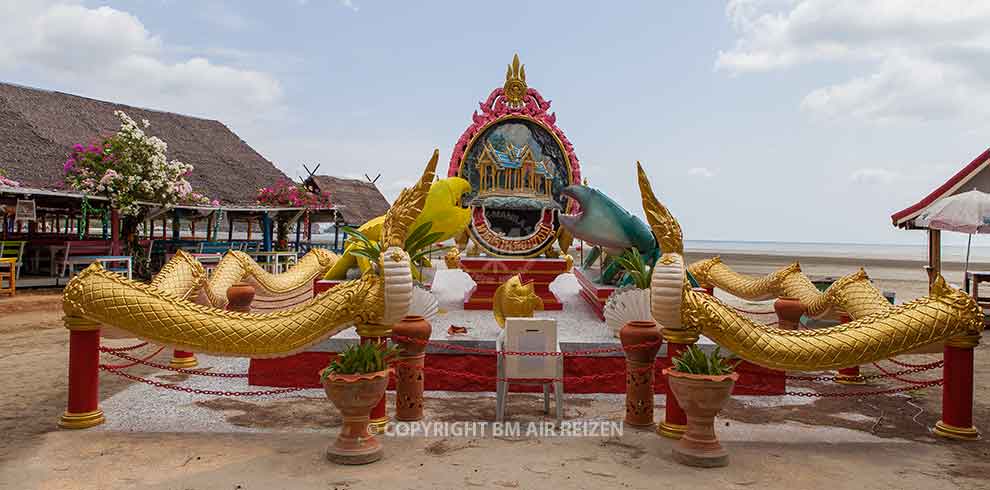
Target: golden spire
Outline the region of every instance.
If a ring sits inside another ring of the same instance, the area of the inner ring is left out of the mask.
[[[515,108],[522,107],[527,88],[525,70],[525,66],[520,63],[518,54],[515,54],[512,63],[507,67],[506,80],[503,89],[504,95],[509,106]]]

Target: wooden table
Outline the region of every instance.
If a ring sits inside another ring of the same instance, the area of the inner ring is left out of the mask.
[[[964,289],[970,294],[979,302],[979,284],[982,282],[990,282],[990,271],[973,271],[971,270],[966,272],[964,283]]]
[[[273,251],[269,252],[245,252],[271,273],[276,274],[280,273],[290,265],[295,263],[298,259],[298,253],[291,251]],[[285,258],[285,263],[280,265],[280,258]],[[260,257],[266,260],[261,264]]]

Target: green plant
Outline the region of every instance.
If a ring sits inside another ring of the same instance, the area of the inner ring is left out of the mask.
[[[703,375],[723,375],[732,373],[740,361],[733,362],[729,362],[721,356],[720,347],[716,346],[713,350],[710,355],[706,355],[703,350],[696,345],[692,345],[672,359],[674,370],[684,373]]]
[[[429,248],[436,240],[443,236],[443,232],[436,232],[430,233],[432,226],[432,222],[427,222],[420,225],[409,234],[404,243],[404,249],[410,256],[410,262],[415,265],[421,267],[430,267],[429,254],[434,251],[439,252],[443,252],[451,247],[445,246],[434,249]]]
[[[350,346],[342,353],[332,360],[328,366],[321,371],[321,381],[325,381],[331,374],[368,374],[383,371],[395,360],[400,350],[397,346],[386,347],[380,344],[370,343],[361,343]]]
[[[652,268],[644,262],[642,256],[636,248],[631,248],[619,256],[613,258],[633,281],[636,287],[640,289],[648,289],[650,285]]]
[[[349,251],[352,255],[364,257],[370,261],[373,270],[378,272],[384,250],[382,242],[377,240],[372,240],[359,230],[348,226],[344,226],[339,229],[349,235],[349,240],[353,239],[354,247]]]

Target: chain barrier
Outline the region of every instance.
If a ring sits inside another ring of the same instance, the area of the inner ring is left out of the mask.
[[[882,367],[876,362],[873,362],[872,365],[886,376],[899,381],[911,384],[922,385],[929,381],[925,380],[914,380],[908,379],[901,377],[899,372],[892,372],[888,371]],[[913,371],[920,368],[914,368],[914,370],[905,370],[907,371],[922,372],[920,371]]]
[[[892,378],[896,379],[900,376],[919,373],[942,367],[944,361],[936,361],[931,363],[917,366],[912,368],[894,372],[890,372],[886,371],[881,368],[882,374],[865,375],[856,376],[857,379],[867,380],[887,378]],[[751,371],[737,368],[736,371],[742,374],[749,374],[767,377],[773,377],[791,380],[826,382],[834,382],[838,377],[834,375],[808,376],[782,374],[774,372],[767,372]]]
[[[749,390],[776,395],[782,395],[813,398],[847,398],[886,395],[918,390],[936,386],[940,386],[944,383],[942,379],[916,383],[916,385],[903,386],[895,388],[880,390],[863,391],[855,390],[839,392],[787,391],[781,393],[776,390],[759,388],[754,385],[748,385],[745,387]]]
[[[660,346],[663,340],[645,342],[624,347],[613,347],[561,352],[535,352],[501,351],[483,348],[462,346],[446,343],[395,335],[391,338],[398,343],[408,343],[425,346],[431,345],[443,349],[470,353],[503,356],[542,357],[548,356],[553,357],[565,357],[586,356],[595,354],[614,353],[635,350],[644,350]]]
[[[111,355],[131,362],[131,365],[140,364],[159,369],[188,375],[221,378],[248,378],[250,373],[235,373],[213,372],[200,369],[177,368],[169,365],[149,361],[150,358],[142,360],[117,351],[108,351],[101,347],[101,351]],[[276,371],[260,372],[254,373],[254,376],[269,376],[279,374],[296,374],[305,370],[300,370],[294,371]]]
[[[569,383],[574,382],[595,381],[599,381],[626,375],[628,370],[617,371],[606,373],[602,373],[583,376],[563,376],[559,378],[507,378],[495,376],[480,375],[475,373],[455,371],[427,366],[422,367],[423,372],[460,378],[465,378],[477,382],[493,382],[502,381],[522,383],[551,382],[561,381]],[[657,365],[634,369],[632,373],[644,373],[658,370]],[[397,362],[393,366],[409,367],[418,370],[419,366]]]
[[[893,358],[886,359],[896,365],[903,367],[916,367],[925,366],[929,364],[915,364],[903,362]],[[937,361],[940,362],[942,361]]]
[[[142,359],[130,358],[134,360],[126,364],[117,365],[107,364],[100,364],[101,367],[106,367],[109,369],[122,369],[131,367],[138,364],[145,364],[162,352],[165,348],[165,346],[158,347],[158,349],[148,356]]]
[[[256,391],[240,391],[212,390],[184,387],[169,383],[165,383],[141,377],[116,369],[109,368],[103,364],[98,367],[102,370],[127,379],[147,384],[155,387],[194,394],[231,397],[236,396],[265,396],[295,392],[305,389],[300,387],[284,388],[270,390]]]
[[[105,347],[101,346],[100,349],[101,352],[109,353],[116,352],[123,352],[135,350],[145,346],[149,344],[149,342],[143,342],[132,346],[115,348]]]

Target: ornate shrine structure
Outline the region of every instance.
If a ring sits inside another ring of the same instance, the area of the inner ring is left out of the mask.
[[[558,275],[569,271],[572,262],[567,254],[570,240],[563,237],[558,218],[559,212],[572,212],[577,204],[560,193],[563,188],[580,181],[580,166],[572,145],[556,123],[556,114],[549,112],[550,104],[537,90],[527,86],[525,69],[516,54],[507,69],[504,86],[493,90],[472,117],[472,123],[455,143],[447,175],[462,177],[471,183],[471,192],[464,197],[470,205],[472,218],[466,234],[459,241],[462,250],[467,246],[467,253],[461,256],[460,265],[478,285],[465,296],[465,309],[491,309],[495,289],[515,274],[520,274],[524,281],[533,283],[537,293],[544,301],[546,309],[562,310],[563,305],[549,289],[549,285]]]

